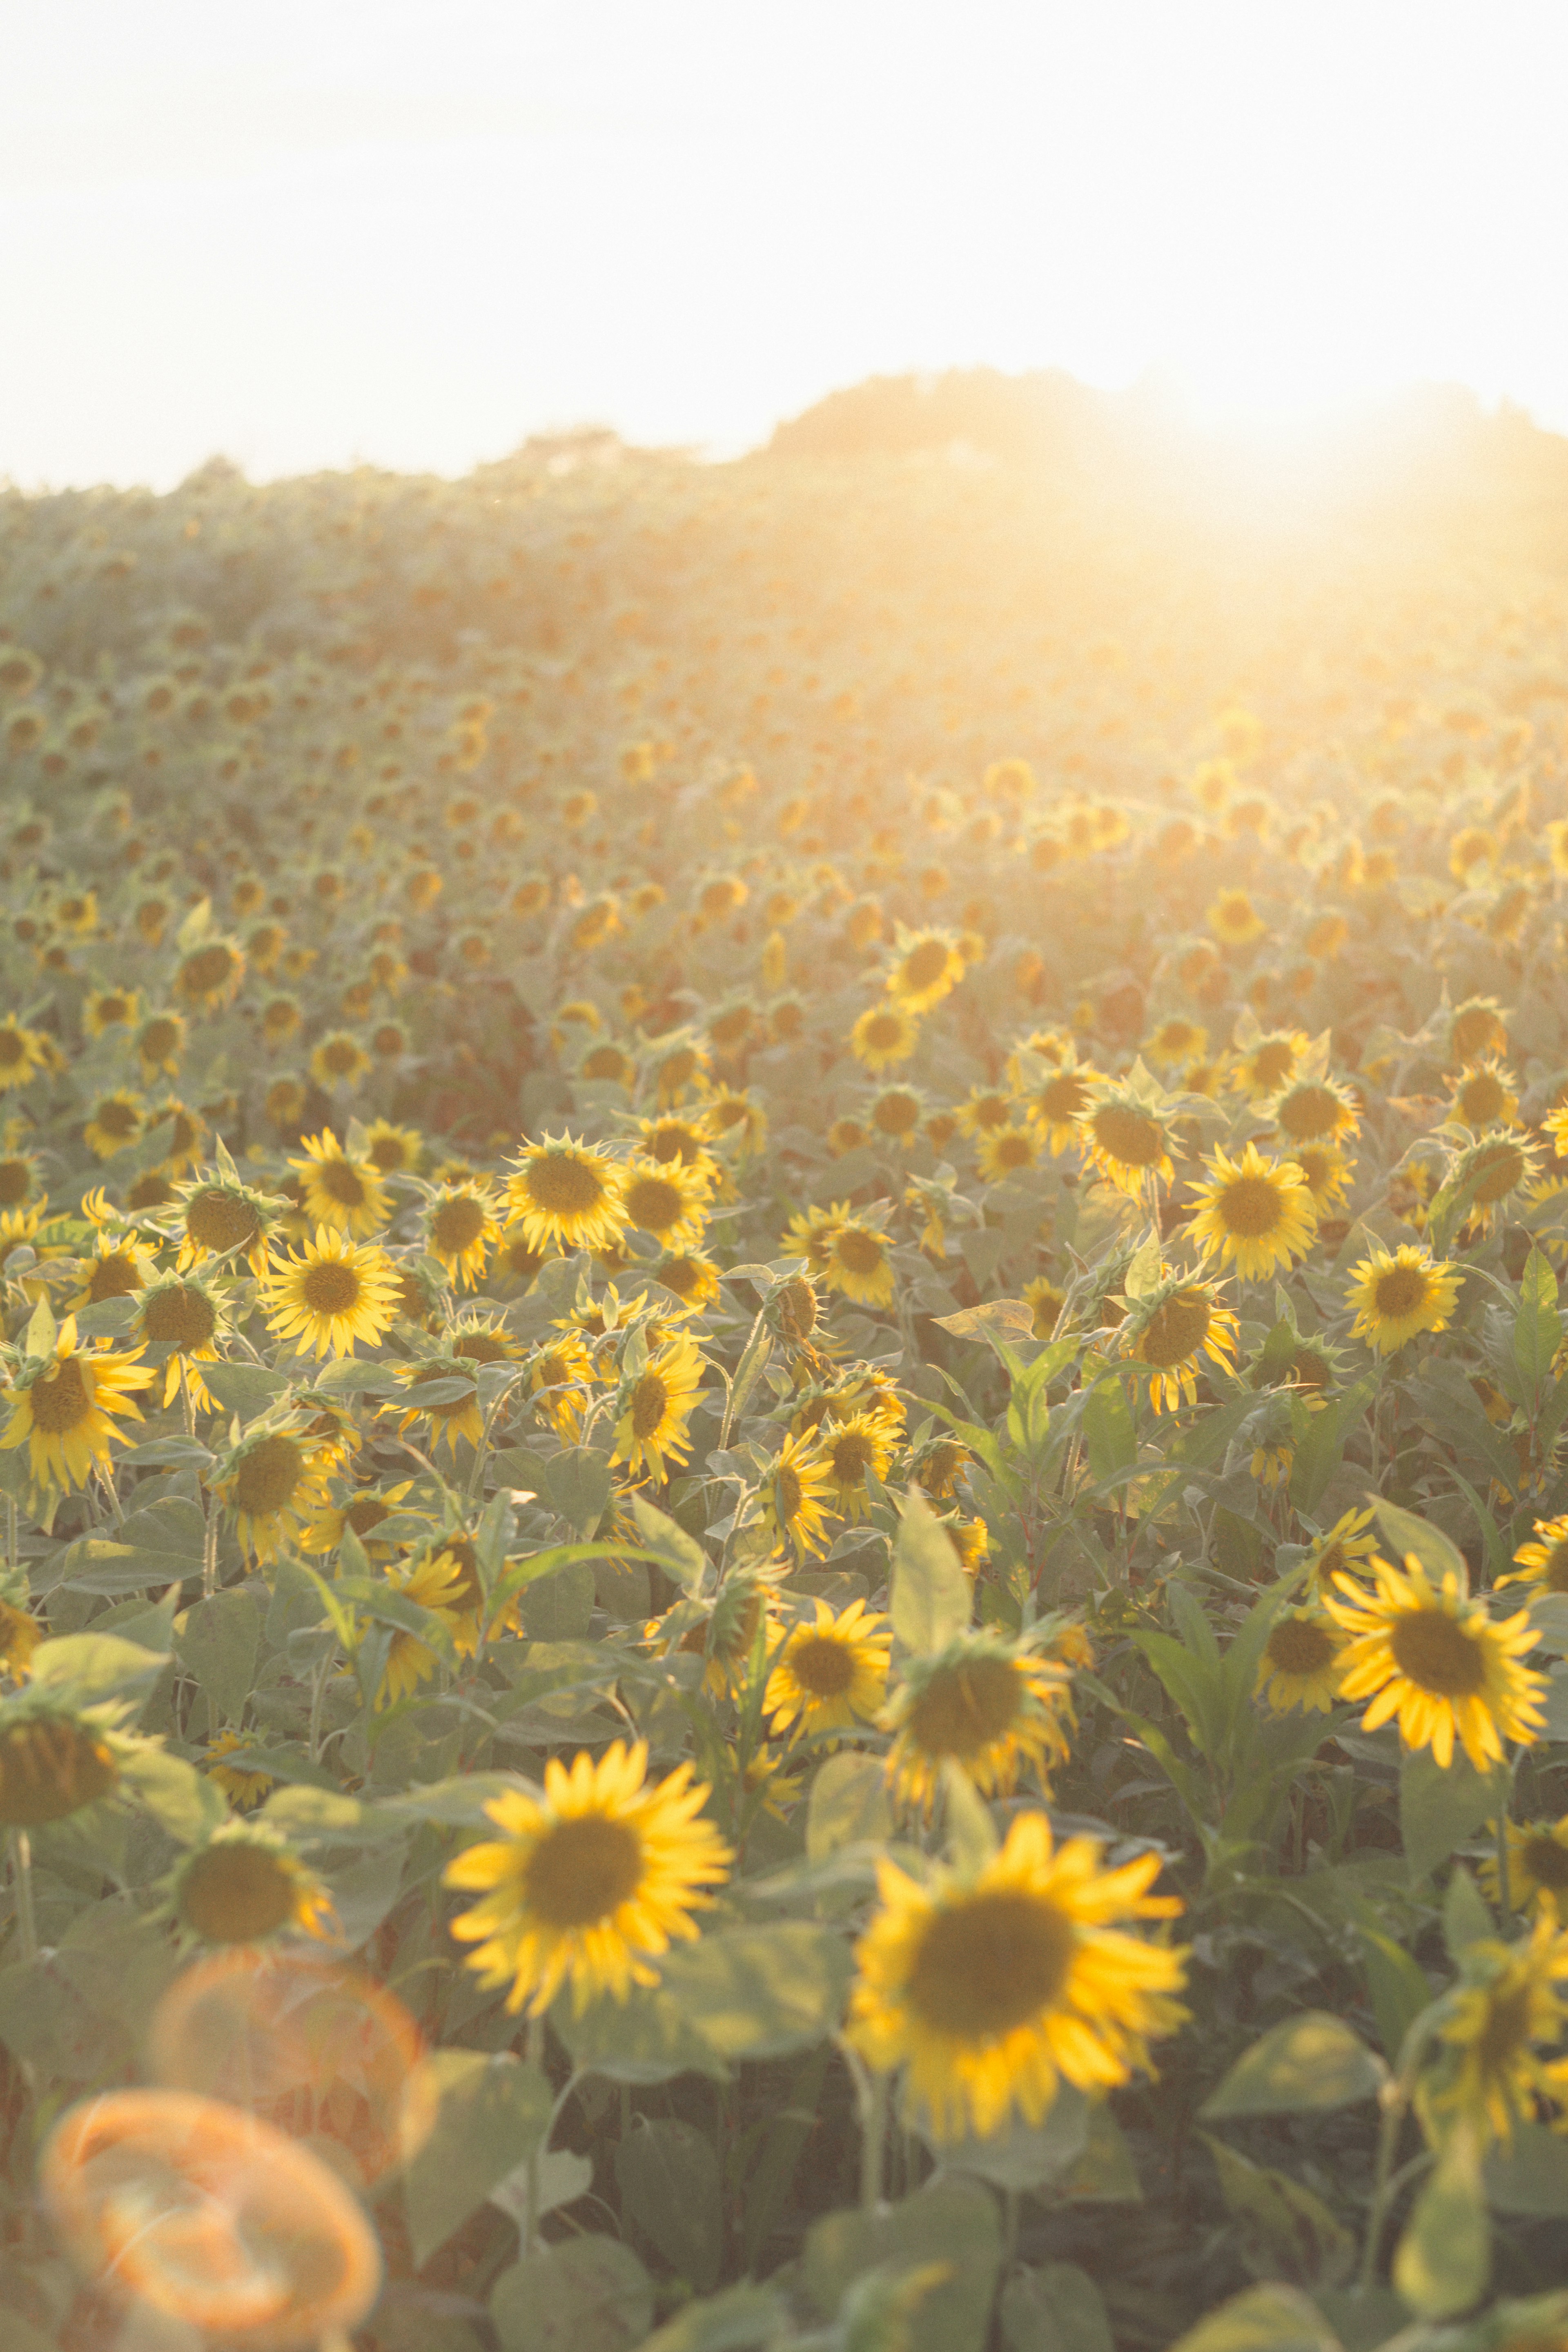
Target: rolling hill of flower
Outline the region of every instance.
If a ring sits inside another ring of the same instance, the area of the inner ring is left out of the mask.
[[[7,2352],[357,2345],[364,2352],[1543,2352],[1568,2343],[1568,627],[1563,446],[1516,419],[1431,402],[1299,477],[1205,450],[1134,403],[975,377],[860,388],[725,466],[563,434],[456,483],[361,471],[257,488],[217,461],[172,492],[0,493],[0,2298]]]

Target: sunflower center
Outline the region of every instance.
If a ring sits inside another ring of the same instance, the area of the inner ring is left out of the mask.
[[[1330,1369],[1323,1360],[1306,1349],[1298,1352],[1292,1360],[1291,1370],[1293,1381],[1300,1387],[1315,1390],[1324,1389],[1330,1384]]]
[[[1537,1885],[1553,1893],[1568,1892],[1568,1850],[1548,1833],[1526,1837],[1519,1857]]]
[[[482,1364],[510,1360],[510,1351],[504,1340],[491,1332],[470,1331],[458,1334],[453,1340],[453,1352],[466,1360]]]
[[[883,1051],[897,1045],[901,1042],[903,1034],[902,1024],[895,1014],[879,1012],[868,1023],[865,1034],[866,1042],[876,1051]]]
[[[1391,1652],[1399,1669],[1412,1682],[1433,1696],[1453,1697],[1470,1696],[1485,1686],[1485,1660],[1482,1646],[1452,1618],[1441,1611],[1424,1609],[1401,1615],[1389,1636]]]
[[[907,1988],[909,2001],[923,2026],[973,2042],[996,2040],[1020,2027],[1058,2000],[1069,1974],[1077,1941],[1072,1921],[1049,1899],[1018,1890],[999,1890],[971,1896],[936,1913],[921,1937]]]
[[[96,1304],[114,1297],[130,1295],[142,1287],[142,1280],[134,1258],[128,1252],[118,1250],[108,1253],[95,1263],[89,1285],[88,1295],[89,1303]]]
[[[789,1464],[782,1464],[776,1470],[773,1485],[775,1506],[781,1520],[787,1525],[793,1523],[801,1507],[803,1494],[800,1477]]]
[[[942,977],[947,968],[947,948],[942,940],[929,940],[918,944],[904,960],[903,975],[905,983],[917,989],[928,988]]]
[[[528,1860],[523,1878],[528,1906],[558,1933],[585,1928],[607,1918],[636,1894],[643,1869],[643,1843],[634,1825],[596,1813],[558,1822],[546,1831]]]
[[[831,1633],[807,1633],[793,1649],[788,1661],[796,1683],[815,1699],[840,1697],[852,1686],[855,1672],[854,1658],[846,1644]]]
[[[457,1570],[458,1582],[447,1604],[471,1609],[483,1599],[483,1590],[479,1572],[478,1558],[473,1542],[466,1537],[448,1538],[442,1545],[439,1559],[449,1563]]]
[[[700,1286],[702,1278],[701,1268],[689,1259],[677,1257],[667,1260],[658,1269],[658,1279],[677,1296],[684,1300],[693,1296]]]
[[[362,1279],[353,1266],[339,1261],[322,1260],[309,1265],[300,1283],[300,1301],[312,1315],[338,1317],[351,1313],[360,1304],[363,1293]]]
[[[834,1238],[834,1250],[842,1267],[853,1276],[865,1278],[878,1272],[883,1264],[883,1250],[876,1237],[856,1227],[846,1227]]]
[[[1419,1266],[1396,1266],[1379,1275],[1373,1286],[1373,1302],[1375,1314],[1389,1320],[1398,1320],[1422,1311],[1427,1301],[1429,1286],[1426,1273]]]
[[[343,1514],[344,1524],[361,1538],[372,1531],[391,1515],[390,1507],[375,1496],[363,1496],[351,1503]]]
[[[679,1188],[664,1178],[646,1176],[636,1180],[627,1186],[625,1197],[626,1210],[632,1223],[645,1231],[656,1234],[668,1230],[679,1223],[685,1213],[686,1202]]]
[[[875,1449],[865,1433],[852,1430],[842,1433],[834,1442],[830,1449],[830,1461],[835,1480],[841,1487],[858,1485],[875,1462]]]
[[[289,1437],[279,1434],[264,1437],[237,1466],[235,1486],[236,1508],[252,1517],[264,1518],[282,1510],[292,1499],[304,1468],[303,1450]]]
[[[1326,1629],[1318,1623],[1297,1618],[1287,1618],[1274,1628],[1268,1641],[1268,1655],[1272,1665],[1284,1674],[1294,1676],[1311,1676],[1325,1669],[1335,1654],[1335,1643]]]
[[[873,1110],[873,1123],[882,1132],[896,1136],[906,1136],[913,1131],[919,1121],[920,1105],[914,1097],[905,1094],[894,1094],[880,1098]]]
[[[12,1027],[0,1028],[0,1067],[14,1068],[20,1066],[27,1057],[26,1043],[19,1033]]]
[[[464,1195],[444,1202],[437,1207],[431,1223],[432,1238],[437,1248],[451,1254],[459,1254],[471,1248],[482,1236],[486,1221],[484,1206],[471,1196]]]
[[[1022,1692],[1018,1675],[1006,1660],[984,1658],[937,1670],[914,1703],[909,1720],[913,1740],[927,1756],[972,1758],[1011,1728],[1020,1714]]]
[[[259,1235],[259,1220],[254,1208],[244,1200],[216,1189],[198,1191],[190,1197],[186,1207],[185,1223],[188,1238],[203,1248],[219,1255],[237,1246],[250,1246]]]
[[[180,1907],[184,1923],[206,1941],[222,1944],[253,1941],[274,1932],[290,1917],[294,1907],[294,1882],[281,1860],[265,1849],[236,1843],[215,1844],[197,1856],[187,1872],[181,1890]]]
[[[1474,2046],[1482,2069],[1489,2074],[1503,2072],[1527,2046],[1531,2038],[1531,2000],[1527,1983],[1495,1990],[1488,2000],[1484,2024]]]
[[[163,1061],[178,1047],[179,1033],[174,1023],[164,1019],[156,1019],[144,1024],[138,1042],[140,1051],[143,1057],[156,1061]]]
[[[1068,1074],[1051,1080],[1041,1088],[1037,1097],[1037,1108],[1048,1122],[1064,1122],[1075,1119],[1084,1108],[1088,1097],[1088,1087],[1084,1081]]]
[[[1485,1125],[1500,1118],[1505,1098],[1504,1088],[1494,1074],[1487,1072],[1478,1075],[1466,1082],[1459,1091],[1459,1104],[1468,1119],[1475,1124]]]
[[[91,1416],[94,1407],[93,1391],[76,1356],[67,1356],[37,1380],[29,1392],[33,1423],[41,1433],[60,1436],[76,1429]]]
[[[1568,1538],[1553,1544],[1539,1580],[1545,1590],[1559,1593],[1568,1593]]]
[[[1269,1177],[1247,1175],[1235,1180],[1220,1193],[1216,1205],[1227,1233],[1243,1239],[1263,1238],[1275,1233],[1280,1223],[1283,1203],[1281,1188]]]
[[[993,1164],[1003,1170],[1011,1170],[1031,1164],[1034,1157],[1033,1146],[1028,1137],[1020,1130],[997,1136],[993,1150]]]
[[[530,1164],[526,1178],[529,1192],[535,1205],[546,1213],[558,1215],[582,1214],[597,1207],[605,1196],[605,1185],[596,1169],[584,1160],[562,1155],[543,1158]]]
[[[1478,1203],[1489,1204],[1502,1199],[1520,1183],[1525,1170],[1524,1155],[1517,1146],[1502,1144],[1485,1154],[1478,1164],[1482,1171],[1476,1184],[1473,1197]]]
[[[668,1402],[668,1391],[663,1378],[656,1371],[648,1370],[639,1379],[633,1392],[631,1416],[634,1437],[646,1441],[658,1429]]]
[[[114,1787],[119,1776],[117,1762],[105,1744],[85,1727],[64,1718],[47,1717],[17,1726],[0,1738],[0,1822],[21,1829],[61,1819],[100,1798]]]
[[[98,1106],[94,1113],[94,1123],[107,1134],[122,1138],[134,1132],[139,1122],[139,1116],[134,1106],[119,1098],[110,1097]]]
[[[1141,1360],[1159,1369],[1167,1369],[1185,1362],[1195,1354],[1206,1338],[1212,1318],[1209,1302],[1201,1292],[1178,1292],[1154,1310],[1138,1341]]]
[[[326,1042],[321,1049],[320,1058],[323,1066],[332,1075],[344,1076],[353,1071],[359,1061],[359,1049],[351,1038],[338,1038]]]
[[[1306,1140],[1329,1133],[1333,1127],[1341,1110],[1338,1099],[1330,1088],[1309,1085],[1294,1091],[1280,1107],[1279,1126],[1296,1140]]]
[[[1097,1144],[1117,1163],[1131,1167],[1153,1166],[1163,1156],[1164,1139],[1163,1129],[1153,1121],[1122,1106],[1109,1105],[1095,1112],[1091,1124]]]
[[[0,1206],[14,1206],[26,1201],[31,1189],[31,1171],[28,1161],[23,1158],[0,1160]]]
[[[356,1209],[364,1205],[367,1198],[367,1188],[363,1179],[353,1166],[344,1159],[331,1158],[319,1164],[315,1180],[322,1192],[337,1204],[349,1209]]]
[[[220,943],[198,950],[186,959],[180,972],[181,984],[188,993],[207,994],[217,992],[227,984],[236,965],[232,950]]]

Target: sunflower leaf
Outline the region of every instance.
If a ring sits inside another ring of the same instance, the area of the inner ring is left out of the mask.
[[[1294,2015],[1265,2033],[1236,2062],[1199,2112],[1206,2119],[1332,2109],[1378,2095],[1387,2070],[1347,2023],[1326,2011],[1310,2011]]]
[[[933,1654],[970,1624],[973,1594],[953,1542],[917,1491],[911,1489],[900,1507],[900,1527],[895,1549],[890,1612],[894,1632],[906,1649],[916,1654]]]

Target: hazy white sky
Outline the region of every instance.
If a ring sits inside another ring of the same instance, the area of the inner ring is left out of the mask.
[[[0,0],[0,472],[26,484],[176,479],[216,449],[261,477],[353,460],[459,471],[552,423],[605,420],[636,439],[742,445],[834,385],[912,366],[1058,364],[1096,383],[1124,384],[1155,363],[1181,373],[1206,407],[1264,414],[1430,377],[1464,381],[1568,431],[1568,5],[1559,0]]]

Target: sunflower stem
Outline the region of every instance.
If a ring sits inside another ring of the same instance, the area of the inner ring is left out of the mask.
[[[219,1513],[209,1496],[207,1517],[205,1530],[202,1577],[203,1597],[209,1599],[215,1595],[216,1588],[216,1562]]]
[[[18,1510],[16,1497],[8,1493],[5,1497],[5,1566],[13,1570],[18,1563]]]
[[[1514,1913],[1511,1896],[1508,1830],[1513,1782],[1513,1768],[1505,1760],[1498,1769],[1500,1797],[1495,1830],[1500,1930],[1505,1938],[1511,1933]]]
[[[858,2083],[862,2139],[860,2172],[860,2203],[863,2213],[876,2214],[882,2201],[889,2080],[885,2074],[867,2070]]]
[[[18,1828],[11,1832],[12,1868],[22,1958],[25,1963],[37,1960],[39,1951],[33,1889],[30,1837],[26,1830]]]

